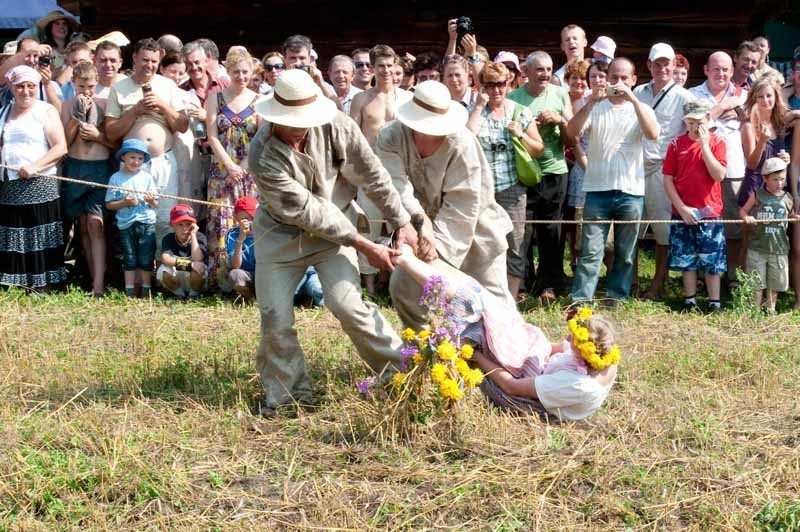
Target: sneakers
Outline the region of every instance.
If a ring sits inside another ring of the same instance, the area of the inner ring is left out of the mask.
[[[701,313],[700,307],[698,306],[696,302],[692,301],[687,301],[683,303],[681,311],[683,313]]]

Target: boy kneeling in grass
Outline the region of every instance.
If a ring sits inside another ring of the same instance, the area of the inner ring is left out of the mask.
[[[777,293],[788,290],[788,265],[789,243],[787,231],[788,222],[755,223],[759,220],[782,220],[799,217],[793,211],[793,200],[790,194],[784,190],[787,164],[782,158],[773,157],[766,160],[762,168],[763,187],[753,192],[740,210],[740,217],[748,224],[756,224],[748,243],[747,258],[747,273],[757,272],[761,283],[756,290],[754,299],[757,307],[762,307],[763,292],[766,288],[765,312],[774,313],[776,309]]]
[[[206,261],[208,254],[207,241],[205,235],[199,232],[196,217],[192,208],[184,204],[176,204],[170,211],[170,225],[172,232],[164,236],[161,247],[161,264],[157,270],[156,279],[165,290],[179,297],[196,298],[205,288],[207,277],[207,270]]]
[[[699,309],[696,299],[697,281],[697,270],[704,271],[709,300],[709,311],[714,312],[720,311],[720,275],[727,270],[727,255],[723,225],[715,221],[720,219],[723,209],[721,183],[725,176],[727,163],[725,142],[709,129],[709,105],[702,101],[689,101],[683,105],[683,119],[688,132],[675,138],[669,145],[663,165],[664,189],[672,204],[672,220],[683,220],[683,224],[672,224],[669,241],[669,268],[682,273],[684,296],[684,311],[695,311]]]

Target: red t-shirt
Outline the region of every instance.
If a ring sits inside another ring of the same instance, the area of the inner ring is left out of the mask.
[[[697,209],[710,208],[704,217],[708,218],[721,216],[723,206],[721,188],[721,183],[713,180],[706,167],[702,154],[700,140],[694,141],[686,134],[682,134],[674,139],[669,145],[662,169],[662,174],[673,176],[673,182],[678,194],[686,205]],[[710,138],[710,148],[715,157],[723,166],[727,165],[725,142],[712,132]],[[678,214],[673,204],[672,213]]]

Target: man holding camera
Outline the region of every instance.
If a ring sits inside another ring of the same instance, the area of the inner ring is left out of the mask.
[[[608,86],[599,85],[595,87],[587,102],[567,124],[567,133],[573,136],[588,134],[587,165],[584,181],[585,199],[581,254],[575,274],[572,290],[572,299],[577,301],[594,299],[610,223],[592,223],[593,220],[618,220],[623,221],[640,220],[644,209],[645,177],[643,161],[643,140],[657,140],[660,128],[653,109],[639,100],[632,91],[636,81],[635,67],[629,59],[618,57],[609,65]],[[629,295],[632,282],[634,253],[638,234],[638,222],[614,225],[614,263],[607,277],[607,297],[617,300],[625,300]]]
[[[157,74],[162,47],[153,39],[147,38],[139,41],[134,46],[132,75],[116,83],[110,91],[104,124],[107,137],[112,142],[134,138],[144,141],[151,157],[148,170],[156,182],[159,193],[179,194],[178,166],[173,149],[174,133],[186,132],[188,125],[188,119],[180,91],[173,81]],[[163,198],[158,202],[156,228],[156,240],[159,245],[165,235],[170,232],[169,211],[176,204],[175,200]]]
[[[48,45],[40,44],[36,38],[26,37],[19,41],[16,53],[0,65],[0,85],[6,85],[5,74],[11,69],[20,65],[26,65],[38,71],[42,78],[37,89],[37,99],[51,103],[60,113],[63,98],[60,86],[52,79],[51,56],[52,48]],[[1,98],[0,105],[5,103],[5,99]]]

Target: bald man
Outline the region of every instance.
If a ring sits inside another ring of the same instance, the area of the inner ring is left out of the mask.
[[[723,219],[738,219],[738,208],[737,197],[745,172],[745,162],[740,131],[743,105],[747,96],[747,91],[731,82],[734,71],[734,61],[728,54],[719,50],[710,55],[704,68],[706,81],[698,86],[692,87],[689,91],[695,98],[708,101],[712,107],[711,114],[712,121],[711,127],[716,129],[716,135],[725,141],[727,160],[726,176],[722,183],[723,197]],[[728,255],[728,284],[731,289],[731,283],[735,281],[736,267],[744,268],[744,249],[742,245],[742,226],[738,224],[724,224]]]

